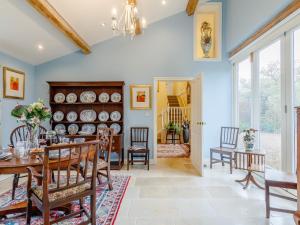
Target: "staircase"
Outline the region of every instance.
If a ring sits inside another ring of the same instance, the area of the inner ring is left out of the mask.
[[[166,96],[168,97],[168,101],[169,109],[170,109],[168,115],[169,113],[169,122],[172,122],[177,123],[183,121],[184,118],[183,117],[182,111],[180,107],[179,101],[177,96]]]
[[[171,96],[167,96],[169,105],[169,107],[180,107],[180,106],[177,96],[175,96],[169,95]]]

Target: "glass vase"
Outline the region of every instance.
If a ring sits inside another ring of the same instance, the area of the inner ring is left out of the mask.
[[[31,127],[33,126],[27,126],[28,131],[26,143],[26,150],[29,151],[31,150],[29,149],[35,149],[39,147],[39,135],[38,130],[39,132],[39,126]]]

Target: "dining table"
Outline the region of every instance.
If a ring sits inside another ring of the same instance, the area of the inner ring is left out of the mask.
[[[23,174],[27,173],[27,167],[34,167],[38,172],[42,171],[43,165],[43,154],[29,154],[28,157],[24,158],[17,157],[13,148],[9,150],[13,153],[11,159],[5,160],[0,160],[0,175],[6,175]],[[16,198],[16,203],[6,207],[0,209],[0,218],[6,217],[6,215],[10,214],[21,213],[25,212],[27,207],[27,200],[23,199],[19,201]],[[68,157],[64,158],[66,159],[61,159],[60,164],[61,168],[67,168],[68,164]],[[53,159],[49,161],[49,168],[57,168],[58,160]],[[75,164],[78,160],[78,154],[71,155]],[[35,208],[33,205],[33,211]],[[51,179],[48,180],[51,182]]]

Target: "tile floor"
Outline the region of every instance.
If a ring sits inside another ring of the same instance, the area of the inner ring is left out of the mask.
[[[245,177],[244,172],[236,171],[231,175],[220,166],[212,170],[206,168],[204,177],[199,177],[191,165],[189,159],[180,158],[178,159],[159,159],[157,165],[152,165],[149,172],[137,166],[128,172],[124,170],[120,173],[131,175],[132,177],[118,215],[116,225],[294,225],[292,215],[272,212],[270,219],[265,219],[265,212],[264,191],[252,186],[247,190],[243,190],[241,185],[233,180]],[[291,209],[296,208],[296,204],[292,204],[281,200],[273,200],[272,205],[277,206],[286,207]]]
[[[142,166],[137,165],[128,172],[127,170],[117,171],[113,171],[113,174],[123,174],[130,175],[131,179],[117,218],[115,225],[294,225],[292,215],[272,212],[270,220],[265,219],[264,191],[258,189],[252,186],[247,190],[243,190],[240,184],[236,183],[234,180],[245,176],[244,172],[234,171],[233,175],[229,174],[228,170],[216,165],[213,170],[205,169],[204,177],[199,177],[190,163],[189,159],[181,158],[174,159],[159,159],[157,165],[151,165],[150,171],[145,170]],[[0,194],[11,187],[11,177],[4,180],[0,181]],[[273,205],[295,209],[296,205],[280,200],[273,200]]]

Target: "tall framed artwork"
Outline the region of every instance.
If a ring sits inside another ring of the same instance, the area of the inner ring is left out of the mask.
[[[142,110],[151,109],[152,93],[151,88],[152,90],[152,86],[150,85],[131,85],[130,88],[130,106],[131,110]]]
[[[200,5],[195,12],[194,17],[194,61],[222,61],[222,2],[211,2],[204,5]]]
[[[21,71],[16,70],[11,68],[5,67],[3,67],[3,97],[6,98],[20,99],[24,99],[25,91],[25,73]]]

